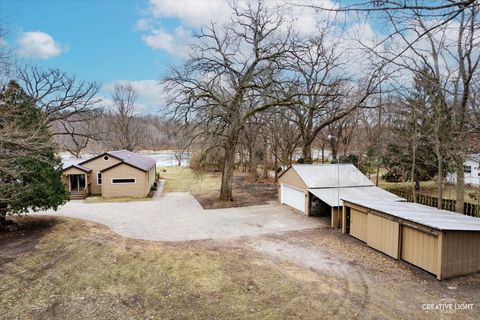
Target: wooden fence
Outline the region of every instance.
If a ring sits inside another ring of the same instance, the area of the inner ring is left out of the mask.
[[[408,191],[404,190],[392,189],[386,189],[390,192],[399,196],[403,198],[410,202],[417,202],[417,203],[433,207],[437,207],[438,203],[438,198],[419,193],[418,192],[416,196],[418,201],[414,201],[413,196],[413,192]],[[464,214],[470,216],[476,217],[480,217],[480,207],[476,204],[465,202],[464,207]],[[442,199],[442,209],[450,211],[455,212],[456,200],[448,199]]]

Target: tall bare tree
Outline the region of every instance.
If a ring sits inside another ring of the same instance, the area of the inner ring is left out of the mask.
[[[272,92],[279,81],[280,73],[277,68],[291,48],[290,34],[283,18],[280,14],[280,10],[269,10],[263,1],[259,1],[255,4],[248,3],[244,9],[232,3],[233,15],[230,22],[222,25],[213,23],[203,28],[198,36],[199,40],[192,48],[192,55],[182,67],[174,69],[164,80],[171,95],[171,107],[176,117],[190,122],[195,121],[199,124],[195,128],[202,128],[200,136],[207,139],[212,143],[212,149],[220,147],[223,151],[222,179],[220,194],[220,200],[232,201],[232,185],[236,151],[239,135],[246,122],[254,115],[276,105],[291,103],[288,99],[279,98]],[[246,99],[256,100],[258,104],[252,106]]]
[[[145,134],[144,128],[139,118],[139,112],[137,102],[138,96],[134,88],[131,84],[125,84],[115,83],[112,95],[113,105],[111,109],[108,113],[111,130],[108,140],[111,147],[116,148],[125,149],[131,151],[135,150],[140,145]]]
[[[74,154],[80,154],[90,140],[98,140],[100,136],[98,131],[94,130],[98,128],[95,124],[96,119],[101,115],[103,111],[98,94],[100,89],[100,84],[93,82],[87,82],[78,80],[75,75],[71,75],[58,69],[45,69],[35,66],[26,65],[19,69],[16,76],[20,85],[33,100],[35,104],[44,115],[44,123],[50,130],[57,142],[61,142],[62,147],[68,146]]]

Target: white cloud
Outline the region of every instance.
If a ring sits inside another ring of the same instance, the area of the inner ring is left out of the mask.
[[[31,31],[29,32],[25,32],[19,37],[18,41],[19,47],[17,50],[17,55],[24,57],[28,57],[46,59],[57,56],[67,51],[67,48],[63,46],[59,43],[54,40],[52,36],[47,33],[38,31]]]
[[[215,20],[219,21],[220,20],[229,18],[231,10],[226,1],[202,0],[185,0],[181,1],[175,0],[150,0],[150,10],[153,16],[158,19],[169,17],[176,17],[184,24],[197,27],[201,25]]]
[[[139,108],[146,112],[150,112],[159,111],[160,107],[164,106],[166,99],[165,94],[161,86],[157,80],[120,80],[104,85],[103,90],[108,93],[112,93],[115,85],[115,83],[124,84],[131,84],[134,88],[139,97],[138,102]],[[110,101],[109,99],[106,100]]]
[[[137,20],[135,27],[136,30],[145,31],[145,30],[149,30],[152,26],[152,22],[151,20],[146,18],[142,18],[142,19]]]
[[[190,44],[192,43],[192,36],[190,32],[179,25],[172,34],[162,28],[152,29],[149,33],[142,36],[142,40],[150,47],[155,50],[163,50],[172,55],[177,55],[183,57],[187,56],[189,51]]]
[[[148,7],[144,12],[144,16],[137,21],[135,28],[146,33],[141,38],[147,45],[155,50],[162,50],[173,55],[187,56],[193,39],[192,34],[200,28],[213,22],[221,23],[229,20],[233,12],[227,1],[215,0],[150,0]],[[321,5],[327,7],[333,7],[337,4],[330,0],[298,0],[295,6],[285,0],[270,0],[264,3],[271,10],[280,9],[284,18],[292,24],[285,24],[284,29],[292,28],[304,35],[315,34],[319,29],[318,21],[325,20],[330,14],[297,4],[310,5]],[[178,19],[180,24],[173,32],[164,28],[163,23],[168,18]],[[255,0],[243,0],[236,2],[239,7],[246,7],[248,3],[255,4]]]

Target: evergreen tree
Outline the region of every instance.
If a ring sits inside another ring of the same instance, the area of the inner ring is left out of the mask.
[[[60,158],[55,155],[55,150],[48,129],[44,123],[44,115],[35,105],[32,100],[20,87],[16,82],[12,81],[0,92],[0,222],[4,221],[7,215],[26,213],[30,210],[38,210],[55,209],[66,201],[68,193],[62,181],[62,167]]]

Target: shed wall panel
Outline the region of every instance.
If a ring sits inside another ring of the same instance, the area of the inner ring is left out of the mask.
[[[480,271],[480,232],[453,231],[443,232],[442,263],[442,269],[441,274],[443,279],[472,273]]]
[[[406,261],[416,266],[434,274],[438,274],[437,258],[438,260],[438,238],[434,235],[428,234],[422,231],[406,226],[402,226],[401,259]]]
[[[367,242],[368,220],[368,214],[365,212],[353,208],[351,209],[350,218],[350,235],[362,241]]]
[[[367,242],[368,246],[380,251],[394,258],[399,259],[399,246],[400,226],[398,222],[392,221],[376,215],[372,214],[368,214]]]

